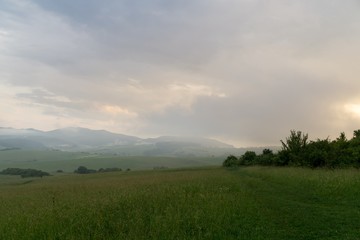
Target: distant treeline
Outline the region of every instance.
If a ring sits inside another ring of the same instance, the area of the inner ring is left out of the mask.
[[[238,158],[236,156],[230,155],[223,163],[223,167],[247,166],[254,165],[263,165],[268,166],[272,165],[279,166],[299,166],[315,168],[322,167],[334,168],[347,167],[360,167],[360,130],[354,131],[353,136],[349,141],[346,137],[345,133],[341,133],[339,137],[335,140],[325,139],[318,139],[315,141],[308,141],[308,134],[305,134],[300,131],[290,130],[290,136],[283,141],[281,139],[282,149],[276,153],[269,149],[264,149],[262,153],[258,155],[252,151],[248,151]]]
[[[22,178],[31,177],[37,177],[50,176],[50,174],[46,172],[40,170],[32,169],[28,169],[12,168],[8,168],[0,172],[0,174],[7,175],[18,175],[22,177]]]
[[[87,167],[83,166],[79,166],[74,172],[80,174],[86,174],[95,173],[100,172],[98,173],[107,172],[112,172],[123,171],[121,170],[123,169],[114,167],[112,168],[100,168],[99,170],[89,169]],[[128,172],[131,169],[127,169]]]

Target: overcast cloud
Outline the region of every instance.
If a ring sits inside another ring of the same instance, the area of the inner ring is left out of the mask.
[[[279,145],[279,140],[285,138],[291,129],[301,130],[309,133],[312,139],[327,137],[334,139],[344,130],[351,138],[352,131],[360,128],[360,3],[356,0],[310,0],[298,1],[276,0],[114,0],[103,1],[89,0],[65,0],[59,1],[37,0],[0,0],[0,127],[35,128],[44,130],[72,126],[88,127],[143,137],[165,135],[191,135],[217,138],[239,146]]]

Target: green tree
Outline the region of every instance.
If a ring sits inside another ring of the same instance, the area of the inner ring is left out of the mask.
[[[246,151],[240,158],[240,165],[248,166],[250,165],[254,165],[256,164],[256,160],[257,156],[255,152],[253,151]]]
[[[343,131],[337,139],[336,137],[336,140],[332,142],[332,155],[328,160],[327,167],[333,168],[348,165],[346,166],[352,165],[353,162],[352,153],[349,139],[348,141],[344,132]]]
[[[353,138],[349,141],[349,145],[351,154],[352,164],[356,167],[360,167],[360,130],[355,130],[353,134]]]
[[[308,142],[308,134],[304,134],[300,131],[291,130],[290,132],[290,136],[288,138],[287,137],[285,142],[281,140],[282,146],[284,151],[285,150],[291,152],[295,154],[299,153],[301,150],[305,148]]]
[[[233,155],[229,155],[223,163],[223,167],[235,167],[239,165],[239,161],[237,157]]]
[[[262,154],[257,157],[257,163],[261,165],[272,165],[274,160],[274,154],[272,150],[268,149],[263,149],[263,150]]]
[[[353,134],[353,138],[356,139],[360,139],[360,130],[355,130]]]
[[[281,140],[282,145],[282,149],[280,155],[279,154],[281,164],[284,165],[292,164],[293,165],[303,165],[303,153],[308,143],[308,134],[305,134],[300,131],[291,130],[290,133],[290,137],[286,138],[285,142]]]
[[[332,155],[333,148],[329,139],[327,137],[327,139],[314,141],[310,142],[306,147],[303,154],[302,165],[312,167],[312,168],[323,167],[327,165]]]
[[[85,174],[94,173],[97,171],[95,170],[86,168],[85,166],[80,166],[73,172],[80,174]]]

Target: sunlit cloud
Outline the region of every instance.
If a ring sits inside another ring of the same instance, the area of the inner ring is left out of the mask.
[[[123,115],[133,117],[137,117],[137,114],[134,112],[132,112],[125,108],[120,107],[120,106],[109,105],[105,105],[101,107],[101,110],[107,113],[114,115]]]
[[[344,107],[346,113],[351,115],[351,116],[356,118],[360,118],[360,104],[354,104],[350,103],[352,104],[345,104]]]

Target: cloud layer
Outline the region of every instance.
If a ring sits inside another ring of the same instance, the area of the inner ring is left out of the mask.
[[[12,127],[50,129],[69,126],[81,126],[143,136],[172,135],[197,135],[218,138],[241,146],[278,144],[280,138],[287,136],[290,129],[298,129],[310,133],[310,137],[336,137],[342,131],[350,132],[359,128],[360,112],[360,69],[357,65],[360,60],[360,5],[358,1],[279,1],[251,0],[145,1],[122,1],[69,0],[57,1],[35,0],[0,0],[0,125]]]

